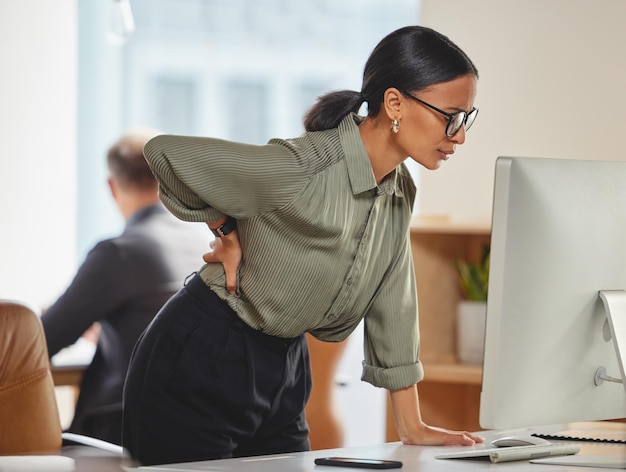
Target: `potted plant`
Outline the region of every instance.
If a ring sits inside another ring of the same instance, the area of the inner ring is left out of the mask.
[[[474,364],[482,364],[484,348],[484,337],[489,270],[490,248],[485,245],[480,262],[474,263],[462,259],[456,260],[456,265],[459,279],[462,298],[459,302],[457,312],[457,355],[460,362]]]

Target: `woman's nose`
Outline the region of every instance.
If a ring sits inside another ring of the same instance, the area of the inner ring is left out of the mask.
[[[455,135],[450,138],[451,141],[459,145],[464,143],[465,142],[466,134],[465,126],[463,125]]]

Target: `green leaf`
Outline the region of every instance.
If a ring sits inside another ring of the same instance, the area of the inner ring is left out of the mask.
[[[464,296],[467,300],[482,301],[487,301],[489,271],[490,251],[489,246],[484,246],[482,256],[479,263],[474,263],[459,259],[455,262],[459,276],[461,290]]]

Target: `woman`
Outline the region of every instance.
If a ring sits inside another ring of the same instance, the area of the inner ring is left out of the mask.
[[[377,45],[366,64],[361,92],[343,91],[323,95],[305,116],[306,134],[291,140],[271,140],[265,147],[199,137],[159,136],[148,143],[143,151],[160,183],[160,197],[168,208],[182,220],[207,222],[217,236],[213,252],[204,256],[207,263],[162,310],[136,346],[126,383],[123,444],[135,459],[144,464],[175,462],[298,451],[309,449],[304,409],[311,387],[306,332],[328,343],[344,340],[364,318],[365,346],[362,380],[389,390],[397,429],[404,444],[436,445],[447,444],[471,445],[483,439],[471,434],[432,427],[421,421],[417,385],[424,375],[419,358],[417,303],[408,229],[416,189],[402,161],[409,157],[428,169],[435,169],[452,155],[478,113],[473,107],[478,72],[468,57],[446,37],[426,27],[409,26],[391,33]],[[367,118],[355,115],[364,101],[368,104]]]

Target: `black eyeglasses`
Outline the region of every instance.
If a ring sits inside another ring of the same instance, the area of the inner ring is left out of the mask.
[[[468,113],[461,111],[451,114],[444,111],[422,100],[407,92],[401,92],[406,96],[410,98],[447,117],[448,121],[445,132],[448,137],[451,137],[458,133],[462,126],[464,126],[466,131],[469,130],[475,120],[478,113],[478,109],[474,108]]]

